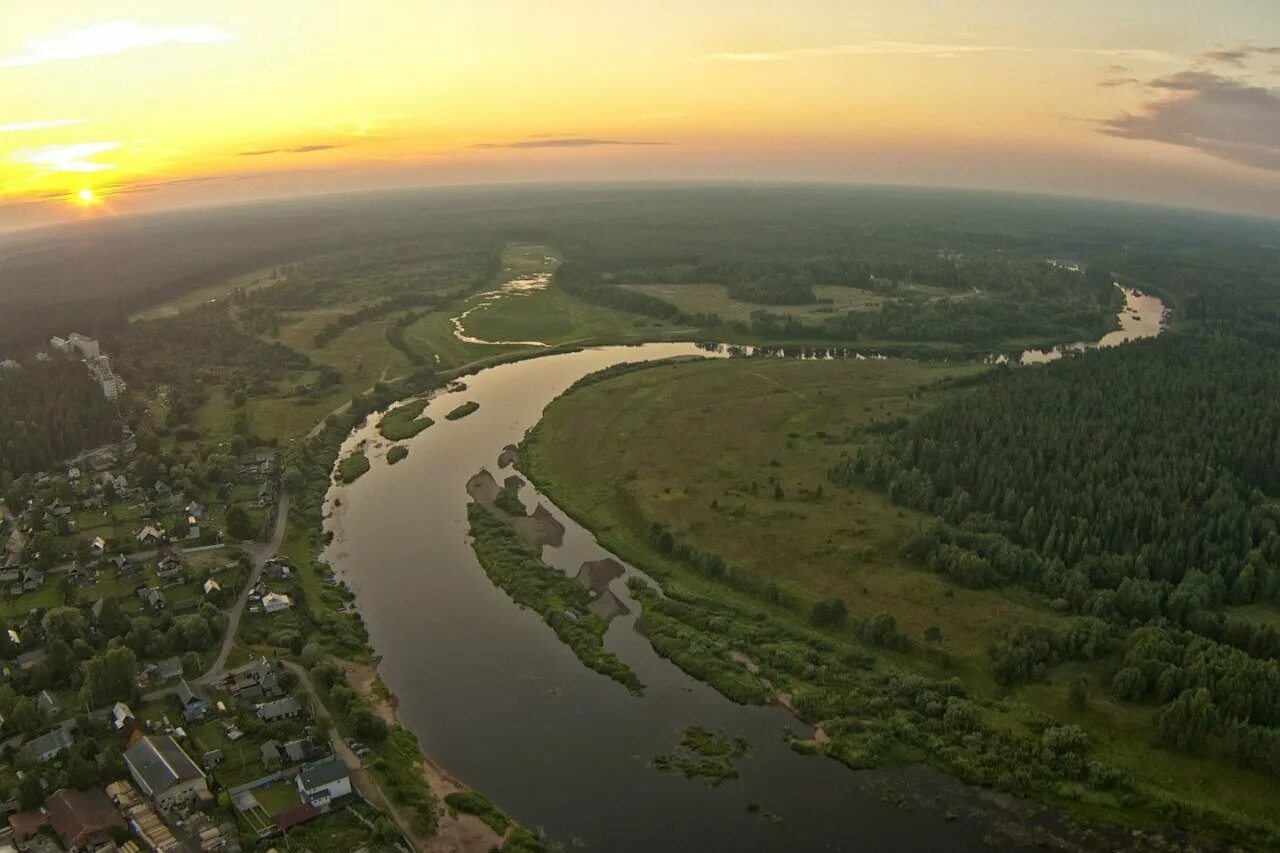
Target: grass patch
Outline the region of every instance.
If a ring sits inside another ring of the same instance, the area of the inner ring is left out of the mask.
[[[458,420],[467,416],[479,409],[479,403],[472,401],[467,401],[452,410],[445,416],[447,420],[453,421]]]
[[[369,471],[371,466],[369,459],[363,451],[358,451],[344,459],[338,464],[337,479],[343,484],[350,484]]]
[[[467,791],[450,793],[444,799],[446,804],[455,814],[462,813],[476,816],[496,833],[501,836],[510,827],[510,822],[500,809],[485,797],[475,792]]]
[[[388,464],[393,465],[406,458],[409,453],[409,449],[401,445],[396,445],[388,449],[386,456]]]
[[[750,751],[749,744],[745,740],[714,733],[700,726],[691,726],[684,729],[681,742],[678,748],[670,753],[656,756],[651,764],[662,772],[682,774],[687,778],[701,778],[708,787],[716,787],[724,782],[739,777],[734,762],[746,756]]]
[[[382,436],[391,441],[401,441],[414,437],[435,423],[430,417],[421,417],[424,410],[428,404],[428,400],[418,400],[396,408],[384,415],[379,422],[378,429]]]

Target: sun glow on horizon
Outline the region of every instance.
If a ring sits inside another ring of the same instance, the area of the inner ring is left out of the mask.
[[[115,214],[187,205],[391,186],[563,179],[763,179],[920,184],[1104,196],[1280,215],[1280,142],[1271,119],[1280,115],[1280,17],[1259,11],[1258,0],[1183,5],[1173,26],[1167,16],[1098,0],[1070,6],[961,0],[948,4],[885,4],[864,0],[805,0],[789,5],[660,0],[646,7],[614,0],[563,0],[555,5],[479,0],[466,4],[358,4],[348,0],[234,0],[202,5],[132,0],[107,21],[89,0],[7,5],[0,36],[0,229],[82,213]]]

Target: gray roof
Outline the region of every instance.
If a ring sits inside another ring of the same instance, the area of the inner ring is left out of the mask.
[[[71,746],[73,741],[71,734],[65,728],[56,728],[50,732],[33,739],[26,744],[26,749],[34,756],[39,756],[50,753],[55,754]]]
[[[349,776],[349,772],[344,762],[334,754],[324,759],[302,765],[298,777],[304,790],[311,791],[328,785]]]
[[[176,686],[175,691],[180,701],[184,707],[196,703],[201,703],[204,701],[194,691],[184,678]]]
[[[161,794],[180,782],[203,777],[203,773],[179,745],[169,735],[144,737],[124,753],[125,760],[135,778],[149,797]]]
[[[178,656],[172,656],[161,661],[158,665],[158,674],[161,680],[167,680],[173,678],[177,678],[183,676],[183,668],[181,660]]]
[[[286,755],[293,761],[300,761],[306,757],[308,750],[306,741],[302,739],[297,739],[284,744],[283,749]]]
[[[290,696],[258,705],[256,709],[257,715],[263,719],[269,719],[278,718],[297,713],[302,709],[297,700]]]

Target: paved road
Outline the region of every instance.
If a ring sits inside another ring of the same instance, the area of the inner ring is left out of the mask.
[[[194,680],[198,684],[208,684],[218,681],[222,676],[228,659],[236,639],[240,622],[250,594],[258,582],[266,562],[277,554],[284,538],[290,506],[290,495],[282,490],[276,511],[275,527],[271,539],[257,547],[251,554],[251,569],[249,577],[235,604],[228,613],[228,623],[218,655],[207,671]]]

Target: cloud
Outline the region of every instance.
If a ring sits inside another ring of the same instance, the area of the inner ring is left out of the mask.
[[[1172,57],[1164,52],[1140,48],[1045,48],[1005,45],[927,43],[895,41],[868,41],[864,42],[811,47],[804,47],[752,52],[720,52],[702,56],[706,60],[724,62],[773,62],[817,58],[866,55],[877,56],[917,56],[931,58],[955,58],[965,55],[1005,53],[1021,54],[1040,53],[1069,53],[1151,61],[1166,61]]]
[[[134,49],[174,44],[207,44],[231,40],[229,34],[207,25],[168,27],[141,24],[133,21],[117,21],[98,24],[65,33],[57,37],[29,40],[26,44],[26,52],[0,58],[0,68],[30,66],[50,62],[116,54]]]
[[[1226,161],[1280,172],[1280,90],[1257,86],[1202,70],[1191,70],[1148,81],[1147,85],[1155,96],[1142,105],[1136,113],[1127,112],[1101,123],[1100,132],[1125,139],[1156,141],[1197,150]]]
[[[1098,83],[1099,87],[1109,88],[1141,83],[1141,80],[1134,76],[1132,68],[1124,65],[1112,64],[1104,69],[1104,76]]]
[[[260,156],[276,154],[302,154],[336,149],[344,146],[333,144],[309,144],[300,146],[287,148],[262,149],[239,152],[237,156]]]
[[[1204,62],[1209,63],[1227,64],[1239,67],[1244,67],[1247,60],[1255,56],[1271,56],[1280,55],[1280,46],[1261,46],[1245,44],[1230,48],[1217,49],[1204,52],[1197,57]]]
[[[477,143],[470,147],[480,149],[506,148],[511,149],[546,148],[571,148],[605,146],[660,146],[669,144],[665,142],[635,141],[570,137],[562,138],[538,138],[507,143]]]
[[[79,119],[58,119],[54,120],[18,122],[0,124],[0,133],[32,131],[60,127],[85,124],[87,120]]]
[[[96,162],[89,159],[98,154],[117,149],[122,145],[118,142],[90,142],[67,145],[55,145],[20,149],[11,155],[12,159],[17,162],[38,166],[50,171],[77,172],[87,173],[107,170],[115,168],[114,164]]]

